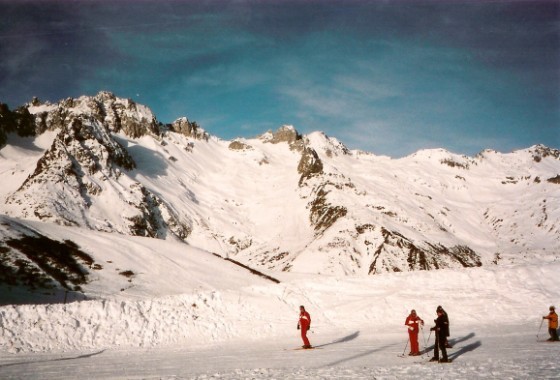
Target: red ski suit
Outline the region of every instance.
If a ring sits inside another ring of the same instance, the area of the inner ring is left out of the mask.
[[[309,340],[308,339],[306,335],[308,330],[310,326],[311,320],[309,313],[304,310],[300,312],[300,313],[298,325],[301,331],[301,336],[305,347],[306,346],[310,346]]]
[[[410,354],[419,354],[418,334],[419,330],[419,326],[422,322],[423,325],[423,320],[415,314],[410,314],[406,319],[405,324],[408,328],[409,337],[411,348]]]

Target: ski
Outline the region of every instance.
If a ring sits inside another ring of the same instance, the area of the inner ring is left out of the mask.
[[[447,361],[441,361],[431,360],[431,359],[425,362],[426,363],[438,363],[443,364],[452,363],[452,359],[448,359]]]

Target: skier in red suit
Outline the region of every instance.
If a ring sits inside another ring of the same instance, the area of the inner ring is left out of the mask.
[[[303,344],[302,348],[307,349],[313,348],[312,347],[308,339],[306,334],[310,327],[311,321],[310,314],[306,311],[304,306],[300,306],[300,310],[299,321],[297,327],[297,329],[301,330],[301,336],[304,344]]]
[[[410,314],[406,319],[405,324],[408,328],[409,339],[411,347],[410,356],[416,356],[420,355],[419,349],[418,338],[418,334],[420,326],[424,324],[424,321],[419,317],[417,315],[415,310],[412,310]]]

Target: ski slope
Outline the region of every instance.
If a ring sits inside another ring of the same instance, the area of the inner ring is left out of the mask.
[[[99,271],[99,280],[85,286],[84,291],[89,300],[64,304],[6,305],[0,307],[0,379],[73,379],[80,377],[91,379],[305,379],[348,378],[354,379],[491,378],[557,378],[560,369],[557,360],[560,344],[540,342],[547,338],[546,324],[540,325],[551,304],[558,304],[560,293],[556,285],[560,262],[384,274],[370,277],[314,275],[298,273],[273,273],[281,283],[270,282],[216,256],[178,242],[109,234],[34,223],[52,238],[68,237],[96,253],[96,260],[108,259],[102,255],[110,249],[112,265],[128,269],[138,274],[130,283],[108,270]],[[443,305],[450,317],[453,348],[449,353],[452,364],[427,363],[431,354],[420,357],[398,357],[406,351],[407,335],[404,320],[413,307],[428,324],[420,337],[421,346],[430,348],[435,338],[429,331],[437,305]],[[296,327],[300,303],[305,305],[312,317],[311,343],[320,349],[293,351],[302,344]],[[131,287],[118,291],[127,282]]]

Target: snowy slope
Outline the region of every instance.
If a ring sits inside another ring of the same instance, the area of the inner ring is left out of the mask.
[[[560,294],[556,285],[560,263],[506,265],[477,268],[383,274],[371,277],[314,275],[278,273],[281,283],[274,283],[243,271],[237,266],[204,252],[188,248],[178,241],[158,242],[154,239],[121,236],[115,239],[109,234],[73,228],[70,237],[93,255],[98,263],[110,258],[95,280],[84,287],[88,301],[42,305],[6,305],[0,307],[0,377],[7,378],[71,379],[86,374],[90,379],[147,378],[201,379],[214,378],[295,379],[350,378],[354,379],[391,378],[417,379],[441,376],[459,379],[476,378],[555,378],[560,370],[557,359],[558,347],[542,342],[547,336],[546,327],[540,324],[549,304],[558,302]],[[446,308],[451,320],[452,364],[427,364],[434,335],[428,331],[439,303]],[[397,357],[407,350],[405,318],[411,308],[415,308],[428,325],[420,338],[421,346],[427,349],[422,357]],[[291,350],[301,344],[296,328],[298,308],[303,303],[312,315],[311,343],[320,348],[309,352]],[[53,238],[63,238],[69,229],[58,226],[31,222]],[[129,283],[118,275],[117,267],[130,269],[136,274]]]

